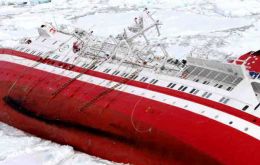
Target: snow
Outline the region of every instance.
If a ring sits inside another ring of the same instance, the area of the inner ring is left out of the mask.
[[[136,16],[147,6],[152,12],[156,12],[154,16],[160,20],[163,24],[161,28],[162,35],[155,42],[164,42],[170,55],[180,58],[185,58],[188,54],[203,56],[216,59],[222,59],[228,56],[238,56],[249,51],[259,49],[260,27],[260,0],[217,0],[131,0],[127,1],[111,0],[52,0],[52,2],[47,4],[21,6],[17,5],[7,6],[0,1],[0,47],[12,47],[23,37],[37,36],[37,32],[36,28],[45,22],[51,22],[58,25],[62,24],[94,30],[94,34],[102,36],[115,35],[121,32],[132,20]],[[15,129],[4,124],[0,124],[0,164],[21,164],[21,162],[28,164],[96,164],[100,165],[113,163],[81,153],[74,151],[70,146],[63,146],[31,136]]]

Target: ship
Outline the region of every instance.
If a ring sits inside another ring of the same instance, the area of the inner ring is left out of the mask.
[[[115,162],[138,165],[206,164],[248,164],[253,165],[260,164],[260,102],[260,51],[252,51],[235,58],[229,57],[222,60],[211,59],[192,54],[188,55],[185,59],[178,59],[174,56],[175,52],[168,52],[165,44],[156,42],[156,37],[160,36],[160,28],[162,24],[147,9],[139,16],[133,19],[133,23],[116,36],[110,36],[106,38],[95,35],[92,29],[88,30],[63,26],[58,27],[46,22],[38,27],[38,37],[23,38],[15,48],[0,48],[0,121],[33,135],[62,144],[72,146],[76,150]]]

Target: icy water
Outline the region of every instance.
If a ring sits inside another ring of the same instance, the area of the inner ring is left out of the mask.
[[[111,0],[52,0],[52,3],[30,6],[0,6],[0,47],[10,47],[15,45],[21,38],[26,37],[37,36],[37,28],[44,22],[53,22],[53,24],[61,25],[61,24],[77,26],[87,29],[92,29],[96,35],[107,36],[111,34],[115,35],[130,23],[134,17],[147,6],[163,24],[161,30],[163,35],[156,41],[165,43],[168,47],[169,54],[183,59],[187,55],[192,54],[196,56],[202,56],[217,59],[224,59],[228,56],[238,56],[251,50],[257,50],[260,48],[259,44],[260,32],[260,0],[250,0],[246,1],[238,0],[160,0],[133,0],[129,1]],[[72,147],[68,146],[62,146],[27,134],[4,124],[0,123],[0,164],[45,164],[49,165],[64,164],[110,165],[115,163],[74,151]]]

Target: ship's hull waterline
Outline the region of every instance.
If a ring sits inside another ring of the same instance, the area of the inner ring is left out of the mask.
[[[44,71],[9,62],[1,61],[0,91],[1,99],[0,120],[8,124],[32,134],[63,144],[68,144],[79,150],[110,160],[118,162],[137,164],[189,164],[192,162],[194,164],[260,164],[258,156],[260,145],[258,140],[230,127],[205,117],[181,109],[181,108],[169,105],[142,97],[116,90],[112,90],[100,99],[95,99],[99,94],[109,89],[108,88],[76,80],[65,89],[54,95],[53,94],[61,85],[69,81],[70,78]]]

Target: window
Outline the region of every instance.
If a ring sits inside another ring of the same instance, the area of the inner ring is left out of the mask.
[[[231,99],[226,98],[223,102],[225,104]]]
[[[129,76],[128,75],[128,73],[126,73],[122,76],[125,77]]]
[[[138,76],[139,75],[135,75],[132,79],[135,80]]]
[[[153,79],[149,82],[152,84],[156,84],[158,81],[159,80]]]
[[[36,52],[36,51],[32,51],[31,54],[37,53]]]
[[[56,41],[51,44],[54,45],[58,42]]]
[[[223,86],[224,85],[219,85],[218,88],[222,88]]]
[[[119,71],[115,71],[111,74],[116,75],[117,75],[121,72]]]
[[[47,41],[46,40],[45,37],[42,41],[43,42]]]
[[[166,86],[169,87],[174,83],[171,83]]]
[[[228,86],[227,91],[230,91],[232,88],[233,87],[229,87]]]
[[[67,58],[65,61],[66,62],[67,62],[71,59],[69,58]]]
[[[246,105],[241,109],[244,111],[246,111],[249,107],[250,106]]]
[[[220,84],[215,84],[214,87],[218,86]]]
[[[199,91],[200,90],[196,90],[193,94],[196,95]]]
[[[191,94],[197,89],[194,88],[188,93],[192,93]]]
[[[142,77],[140,80],[140,81],[144,82],[149,78],[146,77]]]
[[[96,66],[95,65],[93,66],[88,69],[93,69],[93,71]]]
[[[43,54],[44,53],[40,52],[37,54],[39,56]]]
[[[225,97],[222,97],[219,101],[219,102],[223,102],[225,99]]]
[[[177,84],[171,83],[170,84],[169,83],[167,87],[172,88]]]
[[[107,73],[112,69],[108,69],[108,68],[103,71],[103,72]]]
[[[126,77],[130,74],[126,73],[121,74],[122,77]]]
[[[189,87],[185,87],[181,90],[184,91]]]
[[[203,97],[205,97],[208,93],[209,92],[204,92],[202,96]]]
[[[25,53],[26,52],[29,52],[30,50],[31,49],[26,49]]]
[[[60,56],[58,55],[56,55],[52,58],[56,59]]]
[[[208,93],[206,97],[207,98],[209,98],[212,94],[213,93]]]
[[[175,84],[173,84],[169,87],[172,88],[173,88],[177,85]]]
[[[183,90],[181,89],[185,86],[182,85],[182,86],[177,89],[179,90]]]

